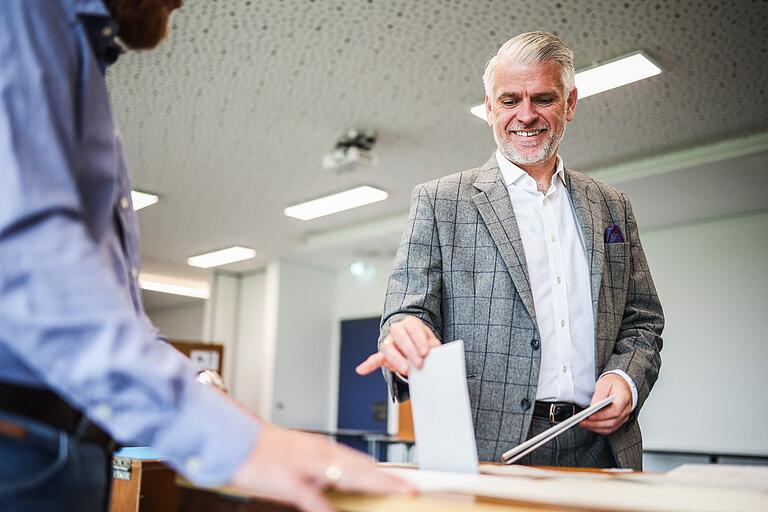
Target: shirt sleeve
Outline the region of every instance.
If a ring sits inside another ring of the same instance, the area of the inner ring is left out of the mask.
[[[638,397],[637,387],[632,379],[624,371],[620,370],[612,370],[606,372],[601,375],[612,374],[616,374],[622,377],[626,381],[629,386],[631,391],[632,401],[632,411],[634,411],[637,405]]]
[[[259,436],[260,424],[231,400],[195,382],[192,364],[171,346],[159,340],[140,312],[136,311],[124,284],[119,280],[105,252],[99,250],[94,226],[84,221],[89,213],[82,200],[90,191],[79,178],[78,125],[92,120],[78,119],[77,78],[79,52],[83,51],[59,2],[4,0],[0,6],[0,339],[41,381],[83,412],[121,443],[152,446],[189,479],[209,486],[228,482]],[[103,229],[112,229],[112,219],[103,219]]]

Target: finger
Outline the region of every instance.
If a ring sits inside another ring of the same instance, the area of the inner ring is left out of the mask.
[[[420,368],[423,362],[423,358],[420,354],[410,332],[404,324],[406,322],[400,322],[393,325],[391,329],[390,334],[392,341],[397,347],[415,367]]]
[[[374,494],[412,494],[416,491],[413,486],[395,476],[375,467],[369,457],[361,457],[356,453],[354,458],[350,457],[344,459],[344,476],[332,486],[343,491],[356,491]]]
[[[301,483],[297,485],[297,489],[295,494],[294,503],[299,509],[305,512],[334,512],[334,508],[328,500],[323,495],[320,491],[305,483]]]
[[[422,322],[414,317],[412,321],[409,322],[403,321],[404,327],[410,335],[419,353],[422,357],[426,356],[431,348],[440,344],[432,331]]]
[[[617,421],[614,419],[600,420],[596,420],[588,419],[590,420],[585,420],[579,423],[580,426],[584,428],[610,428],[617,425]]]
[[[384,359],[394,367],[394,371],[401,373],[403,375],[407,375],[408,371],[408,366],[406,358],[403,355],[398,349],[395,344],[390,342],[391,343],[383,343],[380,348],[380,351],[383,355]]]
[[[596,420],[596,421],[613,419],[621,416],[623,412],[623,408],[612,405],[591,415],[587,420]]]
[[[383,355],[379,351],[370,356],[364,361],[357,366],[355,370],[359,375],[367,375],[379,368],[383,365],[384,359]]]

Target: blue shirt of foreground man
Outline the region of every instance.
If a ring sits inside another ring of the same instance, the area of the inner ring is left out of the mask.
[[[292,503],[306,510],[331,510],[320,491],[327,487],[381,493],[409,491],[400,481],[377,470],[368,458],[313,436],[283,430],[259,420],[223,394],[196,383],[190,363],[161,339],[143,311],[137,281],[139,262],[137,225],[130,201],[130,184],[108,99],[103,72],[122,53],[114,38],[135,49],[153,48],[163,38],[171,11],[180,6],[181,0],[107,0],[4,0],[0,5],[0,462],[0,510],[105,510],[109,499],[111,442],[154,446],[179,471],[197,483],[211,485],[227,484]]]

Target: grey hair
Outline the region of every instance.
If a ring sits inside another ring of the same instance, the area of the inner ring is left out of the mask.
[[[486,95],[491,99],[495,77],[495,69],[500,57],[506,57],[517,63],[530,65],[548,62],[555,62],[561,70],[561,80],[566,97],[575,88],[574,53],[557,35],[545,32],[535,31],[520,34],[510,39],[501,46],[496,54],[487,62],[483,76],[483,81]]]

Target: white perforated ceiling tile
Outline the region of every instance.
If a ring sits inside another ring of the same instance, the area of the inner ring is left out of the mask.
[[[172,36],[157,51],[123,56],[108,77],[136,188],[161,194],[162,202],[140,213],[144,255],[181,262],[189,255],[233,244],[254,246],[261,254],[255,264],[289,251],[309,232],[347,225],[406,210],[411,188],[419,182],[484,163],[494,148],[487,125],[467,112],[483,98],[481,75],[486,61],[507,38],[526,30],[545,30],[559,33],[575,50],[577,69],[641,48],[664,68],[662,75],[582,100],[560,150],[569,166],[585,170],[768,129],[768,71],[766,65],[768,2],[753,0],[715,1],[462,1],[446,0],[394,1],[372,0],[320,1],[190,0],[174,15]],[[284,206],[361,184],[376,185],[392,193],[389,201],[306,223],[282,216]],[[379,130],[378,167],[339,176],[322,170],[319,161],[345,129],[355,126]]]

